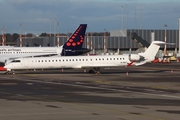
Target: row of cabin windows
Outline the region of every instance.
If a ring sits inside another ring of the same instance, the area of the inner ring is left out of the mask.
[[[11,54],[20,53],[18,54],[22,53],[20,54],[25,53],[57,53],[55,52],[0,52],[0,54]]]
[[[31,62],[60,62],[63,61],[61,62],[68,61],[88,61],[88,59],[65,59],[61,60],[36,60]],[[124,58],[106,58],[106,60],[124,60]],[[105,60],[105,58],[101,58],[97,59],[98,58],[94,59],[97,61],[100,60],[98,61]],[[92,61],[92,59],[89,60]]]

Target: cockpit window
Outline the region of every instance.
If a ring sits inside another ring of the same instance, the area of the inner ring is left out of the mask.
[[[15,63],[22,62],[19,60],[14,60],[11,62]]]

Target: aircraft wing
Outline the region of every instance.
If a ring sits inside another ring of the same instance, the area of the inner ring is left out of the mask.
[[[108,66],[81,66],[82,69],[87,69],[100,68],[108,68],[114,66],[112,67],[114,68],[123,67],[121,66],[116,66],[112,65],[112,66],[110,65],[106,65]],[[126,66],[128,65],[123,65]]]
[[[20,58],[24,58],[37,57],[44,57],[55,56],[59,54],[48,54],[46,55],[33,55],[25,56],[21,56],[9,58],[9,60],[17,59]]]

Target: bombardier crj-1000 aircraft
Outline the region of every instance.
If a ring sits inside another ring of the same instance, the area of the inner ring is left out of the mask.
[[[84,38],[87,26],[87,24],[80,24],[79,26],[71,36],[65,43],[65,44],[59,47],[18,47],[4,46],[0,47],[0,61],[1,63],[5,63],[8,60],[16,59],[22,57],[29,57],[46,56],[51,56],[56,55],[63,56],[67,56],[80,55],[88,52],[91,51],[85,48],[82,48],[83,42],[84,42]],[[1,68],[0,70],[2,70],[2,66]]]
[[[146,64],[144,63],[150,62],[155,59],[155,55],[156,55],[160,47],[158,44],[164,44],[164,42],[160,41],[155,41],[151,43],[151,44],[144,53],[135,54],[127,55],[108,55],[88,56],[73,56],[53,57],[45,57],[25,58],[21,58],[13,60],[4,66],[4,68],[8,71],[22,69],[43,69],[62,68],[76,68],[89,69],[89,73],[90,72],[100,73],[100,68],[105,67],[112,67],[132,65],[137,65],[135,66]]]

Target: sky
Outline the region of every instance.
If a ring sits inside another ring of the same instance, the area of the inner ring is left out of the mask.
[[[72,32],[81,24],[88,24],[87,32],[100,32],[113,30],[130,29],[178,29],[178,21],[180,17],[180,0],[0,0],[0,19],[1,31],[4,26],[6,32],[11,34],[16,33],[31,33],[35,34],[48,33],[56,33],[58,32],[63,33]],[[166,23],[167,27],[163,27]]]

